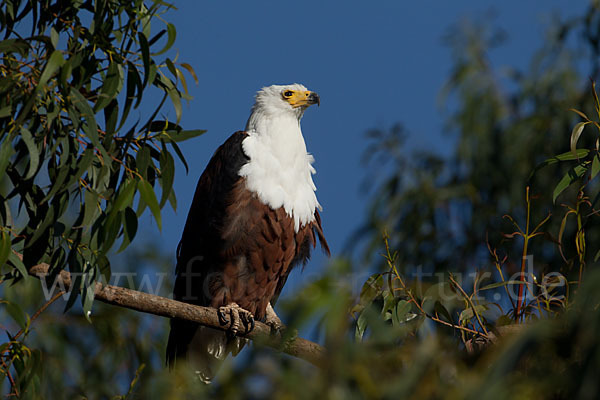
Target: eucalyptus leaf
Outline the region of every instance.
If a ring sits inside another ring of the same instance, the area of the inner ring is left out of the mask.
[[[124,230],[123,241],[118,251],[119,252],[123,251],[133,240],[137,232],[138,226],[138,221],[137,216],[135,212],[131,207],[127,207],[124,211],[124,220],[123,224]]]
[[[358,341],[362,341],[363,336],[367,327],[367,322],[366,311],[368,310],[364,310],[359,316],[356,323],[355,334],[355,340]]]
[[[165,46],[159,51],[151,54],[154,56],[157,56],[163,54],[169,50],[172,46],[174,43],[176,39],[176,29],[174,25],[170,23],[167,23],[167,29],[168,37]]]
[[[30,131],[22,126],[21,131],[21,137],[27,148],[29,153],[29,158],[30,158],[28,171],[24,179],[26,180],[32,178],[35,174],[39,165],[40,161],[40,153],[32,135]]]
[[[596,153],[593,158],[592,163],[590,178],[590,179],[594,179],[600,171],[600,154],[598,153]]]
[[[14,253],[10,252],[8,257],[8,261],[11,262],[20,273],[25,280],[29,280],[29,275],[27,270],[24,264],[20,258]]]
[[[401,300],[397,303],[392,315],[392,321],[395,326],[397,326],[406,322],[411,319],[412,319],[412,315],[408,315],[411,309],[411,303],[405,300]]]
[[[119,63],[113,62],[110,63],[96,103],[94,107],[94,112],[98,112],[108,105],[119,93],[123,85],[123,72],[122,67]]]
[[[100,206],[98,203],[98,195],[90,190],[85,190],[84,195],[84,215],[83,219],[82,226],[88,227],[100,212]]]
[[[31,109],[37,98],[37,94],[46,88],[47,84],[50,79],[59,69],[63,65],[65,61],[60,51],[56,50],[51,53],[36,86],[34,92],[20,112],[16,120],[16,126],[23,126],[24,121],[28,116]]]
[[[364,308],[371,304],[376,297],[381,295],[384,283],[384,279],[382,274],[377,273],[370,276],[364,284],[361,290],[359,298],[360,303]]]
[[[570,169],[563,177],[556,186],[553,192],[553,202],[555,203],[558,196],[566,189],[571,185],[577,181],[587,170],[587,163],[583,163]]]
[[[25,329],[28,325],[29,321],[29,317],[22,309],[17,303],[11,302],[5,302],[5,308],[7,312],[18,325],[19,325],[20,329]]]
[[[162,228],[162,223],[161,216],[160,207],[153,189],[151,185],[146,180],[141,180],[138,185],[140,196],[149,207],[157,223],[159,230],[163,229]]]
[[[187,140],[204,134],[207,130],[183,130],[178,132],[170,131],[165,131],[164,134],[168,139],[174,142],[178,142]]]
[[[11,239],[9,234],[7,234],[3,229],[0,233],[0,267],[2,267],[6,262],[11,252]]]
[[[10,106],[7,106],[0,108],[0,118],[4,118],[8,117],[12,115],[12,106],[8,105]]]
[[[142,54],[142,59],[144,70],[144,79],[142,85],[145,88],[148,84],[150,72],[150,55],[148,41],[146,35],[141,32],[138,34],[138,38],[140,46],[140,50]]]
[[[95,147],[99,150],[102,155],[104,160],[108,162],[110,158],[101,144],[99,140],[98,131],[98,127],[95,118],[95,114],[88,102],[88,100],[77,90],[71,90],[70,94],[72,98],[73,103],[86,122],[83,126],[84,131]]]
[[[160,179],[162,190],[161,199],[159,205],[162,210],[171,193],[173,187],[175,168],[174,160],[170,153],[164,148],[160,155],[160,160],[161,172]]]
[[[565,153],[560,154],[547,159],[541,163],[536,166],[529,176],[528,181],[532,178],[538,170],[546,166],[551,165],[558,163],[562,161],[567,161],[580,159],[584,158],[591,152],[587,149],[577,149],[574,153],[570,151]]]
[[[474,308],[470,307],[467,308],[462,311],[459,316],[459,321],[462,323],[466,321],[468,321],[475,316],[475,312],[480,315],[482,313],[488,309],[487,305],[481,304],[480,305],[476,305]]]
[[[575,157],[577,157],[577,151],[576,146],[579,139],[585,127],[589,122],[581,122],[577,124],[576,124],[572,131],[570,140],[570,144],[571,152],[574,156]]]
[[[170,88],[172,89],[167,89],[167,92],[171,100],[175,110],[177,124],[181,120],[182,112],[181,96],[179,92],[176,88]]]
[[[5,137],[0,148],[0,176],[4,176],[7,166],[9,165],[11,156],[15,153],[14,147],[12,145],[11,140],[7,137]]]

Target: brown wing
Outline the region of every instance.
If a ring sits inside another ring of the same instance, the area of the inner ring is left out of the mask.
[[[183,233],[177,251],[176,279],[173,294],[174,299],[200,305],[210,305],[210,296],[204,284],[213,272],[218,272],[221,267],[218,249],[222,242],[220,237],[229,195],[239,178],[238,171],[249,160],[243,152],[241,144],[248,134],[242,132],[236,132],[222,145],[216,151],[199,179]],[[185,355],[199,325],[187,321],[172,319],[166,354],[167,362],[172,366],[175,359]]]
[[[280,277],[273,296],[270,301],[274,306],[283,288],[292,269],[301,264],[304,266],[310,258],[312,249],[316,247],[316,239],[318,238],[321,248],[327,256],[330,256],[330,250],[324,236],[319,212],[315,209],[315,217],[314,221],[301,228],[296,239],[296,254],[285,274]]]

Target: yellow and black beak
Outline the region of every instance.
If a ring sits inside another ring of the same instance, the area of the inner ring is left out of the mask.
[[[296,108],[302,106],[307,107],[314,104],[320,105],[320,98],[318,94],[314,92],[310,91],[284,91],[283,96],[289,103],[292,107]]]
[[[307,104],[311,105],[313,104],[317,104],[317,106],[320,106],[320,98],[318,94],[314,92],[308,91],[306,92],[308,97]]]

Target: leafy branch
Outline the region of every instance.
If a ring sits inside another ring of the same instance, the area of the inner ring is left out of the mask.
[[[110,254],[119,239],[118,252],[126,249],[136,237],[139,219],[146,210],[150,211],[158,228],[162,227],[161,211],[168,202],[176,210],[177,201],[173,188],[175,173],[175,156],[188,168],[178,143],[202,134],[203,130],[185,130],[178,125],[182,112],[181,99],[190,99],[183,71],[198,79],[191,65],[166,58],[160,62],[157,57],[167,55],[177,37],[175,27],[161,16],[173,6],[160,0],[148,1],[133,0],[85,2],[8,1],[0,7],[1,32],[0,93],[0,222],[0,272],[3,281],[18,281],[28,276],[24,266],[44,262],[59,270],[66,269],[86,277],[78,281],[67,304],[70,308],[80,294],[85,315],[91,308],[93,299],[91,285],[102,275],[110,274]],[[161,99],[144,121],[134,121],[130,113],[155,99]],[[172,121],[157,118],[169,99],[176,113]],[[33,27],[29,36],[16,27],[24,25]],[[24,261],[16,260],[10,249],[23,253]],[[164,28],[153,34],[152,26],[156,21]]]

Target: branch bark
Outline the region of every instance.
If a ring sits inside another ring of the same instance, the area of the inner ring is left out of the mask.
[[[217,329],[226,330],[219,324],[216,308],[198,306],[163,297],[134,290],[100,283],[96,281],[95,294],[95,299],[105,303],[163,317],[184,319]],[[287,340],[283,340],[281,335],[272,335],[270,326],[256,320],[254,329],[247,334],[239,336],[248,338],[293,356],[307,361],[317,366],[322,366],[325,358],[325,349],[318,344],[299,337]],[[71,276],[68,272],[63,270],[56,277],[58,285],[53,285],[54,282],[46,282],[49,287],[57,287],[69,291],[72,284]],[[42,280],[49,277],[49,264],[42,263],[30,268],[28,273]]]

